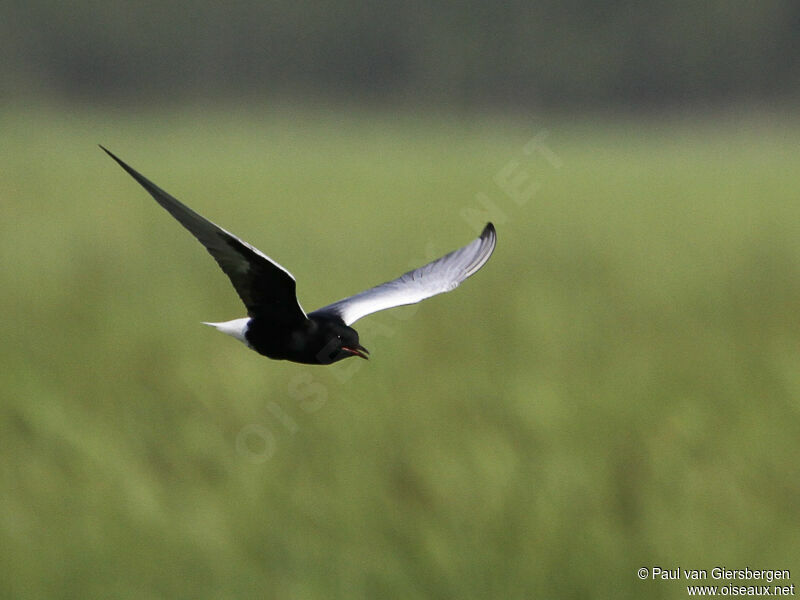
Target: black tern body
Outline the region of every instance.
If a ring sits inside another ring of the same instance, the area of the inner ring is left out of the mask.
[[[295,278],[285,268],[252,246],[199,215],[136,171],[108,150],[100,147],[139,183],[165,209],[202,243],[231,281],[247,310],[247,317],[219,323],[205,323],[247,344],[250,348],[269,358],[311,364],[329,364],[353,356],[368,358],[368,351],[360,343],[358,334],[350,325],[366,315],[398,306],[416,303],[435,295],[450,291],[476,272],[488,261],[496,245],[496,233],[493,225],[488,223],[479,237],[467,245],[417,269],[408,272],[397,278],[306,314],[297,299]]]

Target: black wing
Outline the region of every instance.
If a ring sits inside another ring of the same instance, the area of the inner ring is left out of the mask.
[[[229,278],[246,307],[249,315],[291,321],[302,320],[308,318],[296,298],[296,283],[294,277],[287,270],[252,246],[211,222],[189,208],[136,171],[104,147],[99,146],[150,193],[152,197],[202,243]]]

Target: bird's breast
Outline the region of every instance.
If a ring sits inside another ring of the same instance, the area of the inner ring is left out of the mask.
[[[251,347],[261,354],[274,359],[281,359],[307,363],[316,363],[314,356],[318,350],[315,346],[313,327],[309,327],[308,322],[295,323],[291,325],[271,320],[262,320],[255,318],[250,323],[247,333],[247,339]]]

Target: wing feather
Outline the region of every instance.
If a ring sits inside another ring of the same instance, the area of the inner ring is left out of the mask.
[[[417,303],[430,297],[453,290],[462,282],[480,269],[489,259],[496,245],[496,232],[492,223],[488,223],[479,237],[467,245],[421,267],[408,272],[397,278],[357,294],[333,303],[310,313],[310,317],[319,316],[337,318],[349,325],[369,314],[398,306]]]
[[[308,318],[296,298],[296,283],[294,277],[283,267],[246,242],[206,219],[151,182],[104,147],[99,146],[141,185],[146,189],[155,200],[201,242],[229,278],[251,317],[263,316],[292,321]]]

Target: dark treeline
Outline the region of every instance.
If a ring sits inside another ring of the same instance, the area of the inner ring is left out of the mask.
[[[356,2],[352,0],[301,2],[294,0],[208,2],[173,2],[105,0],[71,3],[7,0],[0,7],[0,93],[5,97],[45,92],[76,97],[222,97],[243,94],[338,96],[357,99],[444,103],[467,106],[491,104],[530,106],[602,106],[730,101],[794,96],[800,88],[800,3],[795,0],[674,0],[670,2],[635,2],[578,0],[421,2],[417,1]]]

